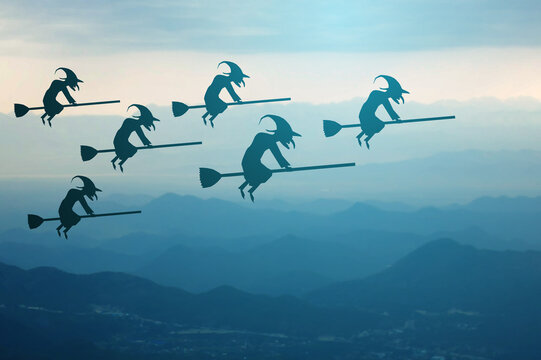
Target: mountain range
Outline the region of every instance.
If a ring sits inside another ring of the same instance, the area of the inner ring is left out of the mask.
[[[449,240],[442,239],[427,243],[402,258],[384,271],[362,279],[328,285],[306,295],[301,299],[289,296],[273,297],[249,294],[230,287],[222,287],[197,295],[175,288],[160,286],[148,280],[121,273],[105,272],[87,275],[74,275],[51,268],[22,269],[2,264],[0,270],[0,313],[2,323],[27,337],[18,337],[20,343],[36,341],[37,349],[45,338],[56,344],[85,340],[91,344],[100,344],[102,350],[155,354],[158,347],[172,354],[182,350],[182,342],[190,341],[191,346],[206,347],[208,337],[212,336],[215,348],[225,338],[231,339],[246,331],[279,343],[283,353],[295,353],[302,342],[302,351],[315,352],[322,340],[342,345],[334,350],[343,349],[376,353],[383,346],[393,355],[390,359],[413,358],[420,352],[436,354],[446,348],[456,359],[465,359],[469,356],[499,359],[537,359],[541,353],[537,337],[541,327],[541,313],[537,305],[541,299],[541,253],[534,251],[503,251],[481,250]],[[14,353],[22,352],[20,344],[3,342],[0,346]],[[136,341],[143,333],[150,343],[142,347]],[[296,346],[287,342],[294,336]],[[248,332],[240,337],[247,339]]]
[[[487,198],[466,205],[449,207],[426,207],[411,211],[383,210],[377,207],[363,203],[356,203],[345,210],[325,215],[293,211],[284,211],[269,209],[253,209],[223,200],[215,199],[202,199],[192,196],[184,196],[168,193],[153,200],[141,207],[143,213],[138,216],[127,216],[115,218],[106,218],[81,222],[73,231],[72,235],[89,234],[93,237],[103,239],[118,237],[138,232],[165,236],[178,235],[193,237],[228,239],[234,238],[271,236],[275,238],[289,234],[316,239],[333,239],[340,234],[361,230],[380,230],[398,232],[405,232],[428,235],[439,231],[460,231],[466,228],[476,227],[503,240],[520,240],[535,243],[535,239],[540,230],[538,219],[541,212],[541,197],[527,199]],[[56,235],[49,224],[43,226],[52,235]],[[507,208],[507,203],[512,203],[513,208]],[[479,201],[486,203],[481,207]]]
[[[430,312],[439,312],[455,309],[467,312],[494,314],[514,313],[519,314],[541,315],[536,299],[541,295],[541,252],[531,251],[526,252],[482,250],[447,239],[442,239],[427,243],[380,273],[362,279],[337,283],[311,293],[306,297],[316,304],[323,305],[376,309],[383,311],[392,311],[396,309],[412,311],[419,310]]]
[[[331,214],[290,211],[262,208],[254,209],[217,199],[204,200],[195,197],[167,194],[143,205],[143,213],[140,218],[96,219],[81,222],[68,240],[61,238],[46,224],[46,231],[12,230],[0,233],[0,261],[27,269],[38,266],[51,266],[74,273],[84,274],[102,271],[119,271],[146,277],[162,285],[175,286],[194,292],[203,292],[222,285],[229,285],[249,292],[276,295],[285,294],[300,295],[331,283],[361,278],[381,271],[416,248],[434,239],[448,238],[483,249],[504,250],[541,249],[538,239],[541,198],[481,198],[469,204],[435,208],[386,210],[364,203],[357,203],[345,210]],[[110,234],[109,238],[98,238],[100,232]],[[144,197],[137,196],[133,201],[144,201]],[[322,200],[318,202],[322,207],[326,201]],[[158,224],[170,224],[166,228]]]

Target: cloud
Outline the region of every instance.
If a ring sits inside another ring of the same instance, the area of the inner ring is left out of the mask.
[[[463,47],[496,46],[540,46],[541,39],[538,35],[541,31],[541,7],[537,1],[510,2],[501,0],[493,1],[379,1],[267,1],[263,2],[226,0],[222,1],[81,1],[46,1],[31,0],[2,4],[0,38],[28,45],[46,44],[49,53],[63,53],[84,52],[93,54],[145,50],[172,50],[255,52],[293,52],[320,51],[335,52],[405,51]],[[16,49],[0,42],[3,52],[38,53],[33,46]]]
[[[238,91],[243,100],[277,97],[290,97],[295,101],[318,103],[338,102],[365,96],[376,87],[372,80],[379,74],[394,75],[411,93],[406,100],[428,103],[445,99],[466,100],[478,97],[496,97],[501,99],[524,96],[541,98],[541,74],[538,69],[541,58],[541,48],[486,48],[481,49],[450,49],[434,51],[388,52],[366,54],[314,53],[294,53],[282,54],[270,53],[252,54],[148,51],[106,55],[79,55],[40,57],[0,56],[0,77],[6,90],[0,100],[0,113],[12,111],[14,103],[23,103],[32,106],[39,106],[44,92],[54,78],[54,70],[61,66],[71,68],[85,82],[74,95],[78,102],[121,99],[122,106],[101,106],[76,109],[77,114],[124,114],[126,106],[132,103],[167,105],[173,100],[194,104],[201,103],[205,91],[215,75],[222,71],[215,67],[221,60],[233,60],[250,76],[245,87]]]

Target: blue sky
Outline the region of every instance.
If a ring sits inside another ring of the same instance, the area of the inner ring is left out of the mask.
[[[0,78],[4,87],[10,89],[0,99],[0,112],[9,113],[13,103],[40,99],[58,66],[71,67],[85,82],[78,97],[122,97],[128,102],[152,103],[164,106],[179,95],[187,102],[200,102],[206,87],[217,71],[216,66],[222,60],[234,60],[252,77],[242,96],[254,97],[290,96],[297,101],[316,103],[345,101],[364,96],[372,89],[372,80],[379,74],[395,75],[412,93],[412,100],[427,103],[446,99],[465,100],[482,97],[510,98],[527,96],[541,99],[541,75],[537,69],[541,59],[541,4],[537,1],[348,1],[124,1],[3,1],[0,10]],[[92,108],[88,114],[101,113],[114,107]],[[290,95],[282,95],[283,89],[289,89]]]
[[[0,79],[3,88],[0,98],[0,120],[4,124],[0,137],[1,181],[50,178],[64,182],[77,172],[109,180],[116,192],[126,189],[146,193],[176,191],[204,196],[239,195],[226,186],[202,190],[194,177],[199,166],[224,166],[225,170],[237,171],[242,155],[256,133],[264,128],[256,124],[263,111],[285,116],[304,136],[288,157],[297,165],[350,161],[365,165],[431,158],[439,154],[475,150],[500,154],[509,151],[520,158],[522,149],[535,167],[539,160],[541,125],[539,121],[541,110],[541,4],[535,1],[274,1],[0,1]],[[411,94],[406,96],[406,104],[395,108],[402,118],[457,115],[457,122],[386,129],[374,139],[370,152],[359,150],[352,134],[325,140],[321,132],[321,120],[328,118],[347,123],[356,122],[361,103],[372,90],[384,85],[372,81],[379,74],[394,75]],[[152,138],[153,144],[202,140],[206,144],[198,150],[142,152],[129,162],[129,170],[120,182],[105,157],[83,164],[78,157],[79,144],[110,148],[115,131],[127,115],[126,108],[133,103],[147,104],[162,120]],[[201,104],[205,90],[219,70],[215,67],[221,60],[235,60],[250,77],[238,93],[243,100],[277,97],[293,97],[292,103],[230,109],[217,120],[217,129],[203,128],[198,111],[175,120],[170,113],[171,100]],[[61,65],[73,69],[85,82],[74,96],[79,102],[119,99],[122,104],[66,110],[56,118],[53,129],[43,127],[36,111],[18,120],[12,114],[13,102],[39,106],[44,92],[55,77],[54,70]],[[261,195],[278,198],[302,185],[304,197],[367,197],[373,192],[344,178],[339,188],[333,188],[333,172],[310,176],[310,183],[302,176],[278,178]],[[484,182],[469,182],[459,171],[448,180],[457,186],[443,194],[438,187],[427,203],[443,195],[445,202],[488,194],[541,194],[526,175],[490,190]],[[387,185],[381,185],[379,197],[408,200],[419,197],[405,185],[390,192]],[[502,169],[518,166],[512,156],[493,167]],[[353,179],[362,179],[364,169],[351,170]],[[424,183],[411,179],[411,189]]]
[[[3,24],[0,28],[1,48],[6,51],[17,52],[16,43],[36,44],[35,50],[47,53],[83,53],[90,54],[145,50],[178,50],[242,52],[304,52],[308,51],[343,52],[406,51],[462,47],[509,46],[538,47],[541,43],[541,6],[538,1],[468,1],[462,0],[446,1],[415,0],[411,1],[160,1],[3,1],[0,16]],[[33,49],[23,49],[31,54]]]

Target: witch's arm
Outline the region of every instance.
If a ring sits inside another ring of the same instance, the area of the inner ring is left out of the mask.
[[[240,102],[241,100],[241,99],[236,93],[234,90],[233,85],[232,87],[231,83],[229,83],[225,86],[232,99],[236,102]]]
[[[273,155],[277,161],[280,167],[285,168],[290,166],[290,164],[283,156],[281,152],[276,143],[274,143],[270,146],[270,150]]]
[[[61,90],[66,98],[70,104],[72,104],[76,102],[74,98],[72,97],[67,88],[68,87],[62,87],[62,90]]]
[[[84,196],[80,198],[79,201],[86,213],[90,215],[94,213],[92,209],[89,206]]]
[[[145,136],[143,131],[141,127],[138,126],[135,131],[138,136],[143,144],[143,145],[147,146],[151,145],[151,143],[146,136]]]
[[[391,105],[391,104],[387,98],[382,104],[392,120],[396,120],[400,119],[400,117],[394,110]]]

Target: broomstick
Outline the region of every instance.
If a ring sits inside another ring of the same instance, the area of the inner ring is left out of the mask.
[[[341,129],[346,128],[360,127],[360,124],[351,124],[343,125],[331,120],[323,120],[323,130],[326,137],[331,137],[337,134]],[[400,124],[407,123],[420,122],[442,120],[455,119],[455,116],[445,116],[441,117],[421,118],[404,120],[390,121],[384,121],[384,125]]]
[[[59,217],[53,218],[43,218],[37,215],[33,214],[28,214],[28,224],[30,229],[34,229],[40,226],[43,222],[48,221],[57,221],[61,219]],[[79,217],[81,218],[101,217],[112,216],[122,215],[135,214],[139,214],[143,211],[131,211],[121,212],[107,213],[88,215],[83,215]]]
[[[16,117],[21,117],[25,115],[29,110],[37,110],[44,109],[44,107],[27,107],[26,105],[22,104],[16,104],[18,103],[14,104],[14,112]],[[101,101],[97,102],[79,103],[64,105],[62,106],[67,107],[74,107],[83,106],[98,105],[103,104],[118,103],[121,101],[119,100],[114,100],[110,101]]]
[[[189,106],[185,103],[173,101],[172,104],[172,109],[174,117],[179,117],[186,113],[190,109],[205,108],[207,105],[199,105]],[[229,106],[238,105],[243,105],[261,103],[275,102],[286,101],[290,101],[292,98],[277,98],[275,99],[254,100],[252,101],[243,101],[237,102],[229,103],[225,104]]]
[[[207,188],[212,186],[216,184],[222,177],[227,177],[241,176],[245,174],[243,172],[227,173],[222,174],[217,171],[213,169],[207,168],[200,168],[199,171],[200,178],[200,182],[203,188]],[[287,168],[275,169],[271,170],[272,173],[291,172],[334,168],[355,166],[355,163],[341,163],[337,164],[323,165],[300,167],[292,168]]]
[[[81,145],[80,149],[81,157],[83,161],[88,161],[92,159],[99,153],[103,153],[114,152],[116,149],[108,149],[98,150],[90,146]],[[136,147],[136,149],[141,150],[148,149],[161,148],[174,147],[183,146],[200,145],[202,144],[201,140],[196,142],[176,143],[171,144],[155,145]]]

